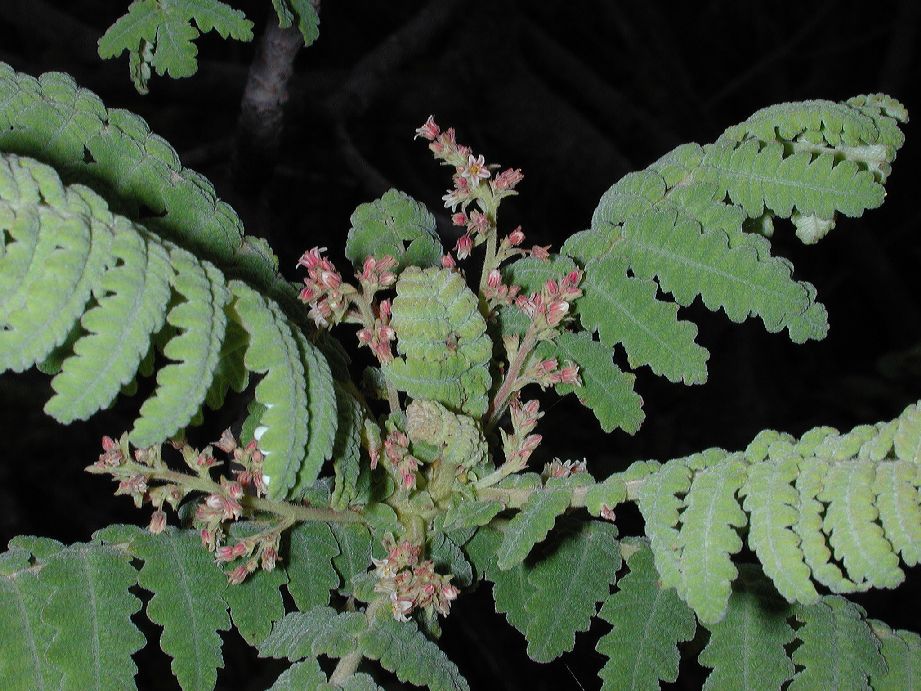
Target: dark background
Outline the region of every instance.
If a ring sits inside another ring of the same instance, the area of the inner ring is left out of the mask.
[[[543,1],[324,2],[320,40],[298,56],[278,157],[235,174],[232,165],[241,96],[255,45],[223,41],[212,33],[198,40],[201,69],[189,80],[152,79],[150,96],[136,95],[127,75],[127,59],[103,62],[95,54],[95,42],[128,2],[1,0],[0,5],[0,59],[34,75],[51,70],[67,71],[109,105],[137,111],[178,150],[184,164],[205,173],[244,219],[248,233],[269,238],[289,279],[303,249],[325,244],[339,257],[353,208],[395,185],[439,211],[447,244],[454,241],[439,199],[451,181],[412,132],[430,113],[490,161],[525,170],[519,196],[502,205],[506,231],[520,222],[533,242],[560,244],[570,233],[586,228],[596,201],[613,182],[686,141],[711,142],[725,127],[774,102],[812,98],[843,99],[861,93],[886,91],[917,111],[921,2],[712,2],[692,3]],[[709,383],[695,387],[672,385],[641,369],[636,386],[646,401],[647,423],[634,438],[619,432],[606,437],[570,397],[554,406],[543,422],[543,458],[587,458],[594,474],[605,475],[638,458],[669,458],[710,446],[740,448],[767,426],[797,434],[822,423],[841,427],[891,418],[921,396],[921,308],[918,304],[921,216],[918,198],[921,140],[911,123],[882,207],[857,220],[844,219],[818,247],[802,247],[787,224],[778,224],[774,251],[794,260],[798,277],[814,282],[831,315],[827,340],[796,347],[754,321],[738,326],[695,305],[682,312],[700,324],[700,342],[712,351]],[[144,521],[125,498],[113,498],[105,481],[81,473],[98,453],[98,437],[126,429],[139,401],[126,398],[113,410],[65,430],[40,411],[50,393],[49,378],[31,373],[0,379],[0,545],[17,533],[38,533],[73,542],[114,521]],[[487,588],[462,600],[445,624],[444,646],[476,689],[588,689],[597,687],[595,639],[608,628],[599,622],[579,637],[576,651],[543,668],[527,661],[523,638],[494,613]],[[279,669],[264,670],[234,634],[227,636],[221,688],[265,688]],[[901,590],[860,598],[871,614],[910,629],[919,617],[917,572]],[[145,688],[170,688],[164,656],[152,644],[144,654],[139,682]],[[266,0],[230,3],[245,10],[261,34],[271,10]],[[698,687],[703,674],[693,661],[697,640],[682,666],[685,688]],[[626,527],[640,528],[635,516],[624,513]]]

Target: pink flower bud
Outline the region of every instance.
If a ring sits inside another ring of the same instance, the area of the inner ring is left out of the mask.
[[[164,511],[160,510],[153,511],[148,529],[153,534],[160,534],[165,529],[166,523],[166,515]]]
[[[266,547],[261,554],[261,564],[263,569],[267,571],[271,571],[275,568],[278,557],[278,554],[276,549],[272,547]]]
[[[473,247],[472,237],[468,234],[464,235],[458,239],[455,251],[459,259],[464,259],[469,256]]]
[[[372,331],[368,328],[363,328],[357,332],[357,337],[360,343],[363,345],[370,343],[372,336]]]
[[[454,213],[451,218],[454,225],[463,227],[467,225],[468,219],[466,213],[462,212]]]
[[[557,326],[565,317],[569,310],[569,304],[564,301],[557,301],[550,304],[547,311],[547,322],[549,326]]]
[[[502,283],[502,277],[500,271],[497,269],[493,269],[489,274],[487,278],[487,285],[494,290],[498,288]]]
[[[230,430],[231,429],[225,429],[220,438],[217,442],[214,442],[214,446],[225,453],[233,453],[237,447],[237,443]]]
[[[508,239],[510,245],[516,247],[522,244],[525,238],[525,235],[522,230],[520,225],[509,234]]]
[[[548,260],[550,255],[549,250],[549,246],[542,246],[534,245],[530,252],[531,256],[539,260],[544,261]]]
[[[379,306],[379,313],[382,319],[389,320],[391,316],[392,312],[391,310],[392,304],[390,300],[382,300]]]
[[[223,545],[216,550],[215,558],[217,562],[222,563],[233,561],[235,557],[234,550],[235,552],[235,546]]]
[[[456,262],[451,254],[445,254],[441,259],[441,264],[442,268],[451,269],[456,268]]]
[[[228,580],[231,585],[238,585],[244,581],[250,573],[246,565],[240,565],[228,574]]]

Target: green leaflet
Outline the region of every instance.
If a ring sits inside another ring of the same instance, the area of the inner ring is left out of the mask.
[[[737,145],[716,143],[705,148],[705,155],[700,168],[702,180],[716,182],[721,192],[726,193],[734,203],[742,207],[749,217],[757,217],[766,209],[783,217],[789,217],[795,208],[801,214],[813,214],[824,219],[831,219],[837,211],[849,216],[860,216],[866,210],[881,206],[885,192],[870,171],[861,170],[855,161],[846,160],[836,161],[832,151],[815,156],[809,150],[786,155],[782,143],[762,144],[753,140]]]
[[[331,591],[339,585],[339,578],[332,561],[340,555],[340,548],[329,526],[325,522],[301,523],[288,533],[288,546],[285,565],[288,577],[287,588],[299,610],[306,611],[316,606],[329,604]]]
[[[400,681],[428,687],[434,691],[448,691],[467,690],[469,686],[456,667],[437,646],[424,635],[413,621],[399,623],[387,611],[376,614],[360,639],[361,652],[367,658],[379,661],[382,667],[394,673]]]
[[[219,410],[223,407],[225,399],[231,390],[237,393],[242,393],[249,384],[249,371],[245,368],[244,359],[245,353],[248,343],[248,337],[232,310],[232,302],[225,307],[227,322],[224,338],[213,375],[213,381],[206,395],[205,402],[211,410]]]
[[[901,414],[892,440],[894,445],[896,458],[917,463],[921,463],[921,402],[909,407]]]
[[[308,659],[291,666],[282,673],[270,687],[269,691],[318,691],[327,686],[325,675],[316,659]]]
[[[883,530],[894,550],[898,551],[906,565],[913,566],[921,562],[921,505],[918,498],[918,491],[915,485],[918,480],[918,464],[897,460],[890,463],[881,463],[876,466],[876,475],[874,487],[876,498],[876,505]]]
[[[349,595],[353,593],[353,578],[366,572],[371,563],[371,552],[372,548],[370,531],[363,525],[356,523],[331,523],[330,527],[338,543],[340,554],[333,559],[334,566],[343,580],[339,590],[340,594]]]
[[[6,164],[0,170],[0,175],[8,178],[2,192],[6,213],[0,213],[0,220],[23,202],[21,190],[7,198],[8,187],[16,184],[33,186],[32,200],[24,202],[34,206],[38,221],[37,227],[29,224],[39,234],[31,260],[19,283],[12,287],[0,316],[0,372],[10,369],[19,372],[45,359],[55,347],[63,343],[82,312],[94,285],[109,258],[112,235],[110,224],[106,224],[106,212],[100,199],[87,190],[63,187],[53,170],[40,164],[13,156],[5,157]],[[41,195],[42,201],[33,196],[35,192]],[[98,213],[102,220],[92,218]]]
[[[696,628],[694,613],[682,602],[673,588],[662,588],[659,583],[651,551],[645,548],[637,551],[628,559],[629,573],[618,581],[618,590],[608,597],[598,616],[612,624],[613,629],[599,640],[596,650],[608,658],[600,674],[605,689],[658,690],[660,681],[673,682],[677,679],[680,656],[677,644],[693,639]]]
[[[342,657],[355,650],[359,637],[365,629],[367,623],[364,615],[356,612],[345,612],[337,613],[334,609],[324,606],[317,606],[306,612],[296,612],[288,614],[274,625],[271,633],[259,646],[259,657],[287,658],[291,661],[323,655],[334,657]]]
[[[504,508],[501,503],[494,501],[484,501],[471,500],[460,502],[446,512],[444,519],[444,530],[449,531],[464,528],[482,526],[488,524]]]
[[[578,267],[568,256],[553,255],[545,261],[530,257],[521,258],[502,268],[504,283],[519,286],[522,294],[530,294],[540,292],[548,280],[559,280]]]
[[[397,294],[392,307],[392,326],[396,332],[398,357],[384,367],[385,374],[398,390],[405,391],[412,398],[438,401],[450,409],[478,417],[486,412],[491,379],[487,365],[492,355],[492,344],[486,333],[486,324],[478,309],[477,299],[459,274],[445,269],[420,269],[411,267],[402,273],[396,286]]]
[[[131,442],[142,449],[163,441],[188,425],[204,403],[212,377],[217,365],[226,326],[224,307],[230,298],[230,294],[218,269],[206,262],[200,262],[189,253],[173,246],[170,250],[170,259],[174,268],[173,289],[184,300],[171,308],[166,318],[167,323],[179,331],[167,343],[163,350],[164,355],[175,362],[160,369],[157,375],[157,388],[153,396],[142,405],[139,418],[135,423],[130,435]]]
[[[697,474],[686,497],[686,507],[682,514],[682,524],[678,537],[678,545],[681,550],[680,568],[682,573],[682,581],[678,589],[683,598],[696,612],[701,623],[708,624],[718,622],[723,616],[730,594],[732,581],[738,575],[730,556],[739,551],[743,544],[736,531],[746,525],[747,517],[739,505],[736,495],[745,478],[745,466],[741,461],[730,458]]]
[[[122,689],[133,686],[137,669],[131,656],[145,644],[144,637],[129,618],[141,608],[141,601],[127,590],[137,583],[138,575],[124,554],[102,545],[74,545],[50,557],[39,576],[52,590],[41,618],[57,633],[47,651],[47,658],[62,674],[61,684],[63,688]]]
[[[358,206],[351,216],[351,224],[345,249],[346,256],[359,270],[367,257],[381,258],[389,255],[397,261],[400,270],[412,266],[424,268],[439,266],[444,251],[438,238],[434,216],[421,204],[402,192],[392,188],[378,200]]]
[[[309,420],[310,425],[306,456],[298,471],[294,492],[298,493],[311,486],[317,481],[322,465],[332,454],[336,435],[338,420],[337,416],[338,406],[330,368],[324,356],[313,344],[309,342],[299,329],[294,329],[293,333],[297,341],[299,353],[304,365],[308,386],[308,405],[310,413]]]
[[[637,503],[645,521],[645,532],[650,541],[656,567],[661,577],[664,587],[679,587],[681,580],[679,534],[675,527],[679,519],[680,512],[685,506],[684,500],[676,495],[686,493],[691,487],[692,471],[682,459],[664,465],[661,470],[645,481],[641,487]]]
[[[759,463],[751,467],[747,481],[740,493],[745,496],[743,509],[751,515],[748,539],[748,543],[756,553],[765,571],[779,591],[788,600],[810,604],[819,598],[810,578],[810,570],[804,560],[799,537],[793,529],[799,514],[799,495],[793,483],[799,472],[798,460],[794,455],[772,463]]]
[[[129,546],[130,553],[144,562],[138,578],[139,585],[154,594],[145,609],[151,621],[163,627],[160,642],[161,647],[172,659],[171,668],[183,689],[212,689],[216,682],[218,668],[224,666],[221,651],[222,641],[218,632],[230,629],[230,620],[223,594],[227,587],[227,580],[208,552],[202,548],[199,538],[194,532],[169,529],[157,536],[137,531]]]
[[[635,375],[623,373],[613,361],[611,347],[594,340],[589,334],[565,332],[559,335],[553,342],[544,345],[539,350],[541,358],[554,357],[560,362],[571,361],[579,365],[580,386],[565,384],[556,385],[557,392],[561,394],[575,393],[581,403],[591,409],[605,432],[609,432],[618,427],[632,434],[638,431],[645,417],[642,407],[643,400],[634,390]]]
[[[496,553],[496,563],[499,569],[508,570],[523,561],[535,546],[546,538],[557,519],[569,506],[571,498],[571,490],[564,488],[545,488],[533,493],[506,527],[501,544]]]
[[[710,353],[695,342],[697,327],[693,323],[677,319],[677,305],[656,299],[656,283],[627,275],[627,262],[621,257],[609,256],[588,262],[581,286],[585,294],[574,303],[581,324],[586,330],[598,332],[601,342],[610,348],[619,343],[623,345],[631,368],[647,365],[656,373],[676,382],[701,383],[706,380],[706,362]]]
[[[880,651],[886,663],[886,669],[884,673],[877,671],[871,675],[871,686],[876,691],[914,691],[921,688],[921,638],[914,632],[892,630],[882,622],[870,621],[871,626],[881,645]]]
[[[815,689],[868,689],[868,677],[882,675],[886,669],[885,662],[879,651],[880,644],[863,618],[864,612],[860,607],[839,597],[828,597],[815,604],[796,609],[795,617],[803,626],[797,630],[797,637],[803,642],[792,654],[793,662],[801,668],[787,688],[791,691],[803,691]]]
[[[189,77],[197,71],[197,50],[194,41],[200,34],[215,30],[224,38],[230,37],[244,41],[252,41],[252,25],[243,13],[217,0],[173,0],[167,3],[156,0],[133,0],[126,15],[119,18],[99,40],[98,49],[99,56],[104,59],[116,57],[128,50],[132,80],[140,94],[147,94],[147,84],[152,68],[161,76],[168,74],[174,78]],[[194,20],[197,29],[191,25]]]
[[[67,184],[79,182],[89,185],[109,202],[111,208],[219,266],[223,271],[237,277],[243,277],[280,298],[292,298],[295,290],[278,276],[277,261],[263,240],[244,235],[242,221],[225,202],[218,199],[210,182],[196,172],[183,168],[175,151],[163,139],[151,132],[145,120],[125,110],[107,109],[94,93],[78,87],[69,74],[47,73],[37,79],[15,71],[0,62],[0,150],[33,157],[54,166]]]
[[[260,295],[244,284],[233,280],[231,289],[236,297],[235,311],[249,336],[249,341],[244,360],[247,369],[265,375],[256,387],[255,400],[265,407],[260,418],[260,426],[254,432],[260,449],[265,456],[264,469],[269,495],[274,498],[283,497],[293,485],[305,456],[310,424],[307,384],[298,343],[290,325],[283,319],[277,307],[265,301]]]
[[[429,549],[429,557],[434,562],[437,573],[452,574],[452,583],[457,586],[463,588],[470,586],[473,582],[473,573],[472,566],[466,558],[460,546],[447,534],[441,533],[431,541]]]
[[[710,639],[698,659],[701,664],[712,669],[703,689],[720,689],[731,688],[759,691],[763,689],[780,689],[794,675],[794,665],[789,659],[785,649],[796,637],[787,620],[793,609],[779,598],[757,568],[750,566],[741,570],[740,578],[735,582],[725,618],[721,622],[710,626]]]
[[[548,662],[575,647],[575,633],[588,630],[598,604],[607,598],[621,563],[620,550],[615,527],[606,522],[588,521],[565,532],[535,558],[506,571],[493,567],[487,569],[487,577],[495,582],[494,593],[497,611],[505,613],[510,623],[525,635],[528,642],[527,654],[538,662]]]
[[[113,401],[120,388],[132,380],[150,346],[150,338],[164,325],[173,273],[167,251],[154,237],[132,230],[123,219],[118,219],[111,250],[120,263],[111,263],[99,281],[96,292],[101,293],[96,306],[84,313],[80,324],[87,333],[73,344],[73,356],[64,360],[60,373],[51,381],[55,394],[46,404],[45,412],[64,424],[77,420],[84,420]]]
[[[295,24],[302,35],[306,47],[312,45],[319,36],[319,29],[320,19],[316,8],[311,0],[272,0],[273,6],[278,17],[280,27],[287,28]]]
[[[333,468],[335,476],[335,483],[331,501],[332,507],[341,510],[346,508],[354,500],[358,500],[357,487],[361,466],[361,435],[365,418],[361,405],[357,399],[347,392],[343,386],[337,383],[335,387],[337,417],[338,425],[332,450]]]

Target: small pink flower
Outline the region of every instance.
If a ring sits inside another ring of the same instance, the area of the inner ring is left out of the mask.
[[[238,585],[245,581],[250,572],[246,565],[240,565],[228,574],[228,580],[231,585]]]
[[[513,190],[518,183],[523,179],[523,175],[520,169],[507,169],[498,174],[493,184],[493,188],[498,191]]]
[[[564,301],[557,301],[550,304],[547,311],[547,322],[549,326],[556,326],[563,320],[568,313],[569,309],[569,304]]]
[[[440,133],[440,127],[436,124],[432,115],[430,115],[424,124],[415,130],[415,138],[422,137],[430,141],[434,141]]]
[[[217,562],[224,563],[232,561],[235,557],[234,552],[235,546],[223,545],[216,550],[215,558]]]
[[[522,230],[520,225],[509,234],[508,239],[510,245],[514,247],[521,245],[525,238],[525,235]]]
[[[470,215],[469,222],[469,231],[472,233],[485,233],[489,227],[489,220],[487,216],[481,212],[477,211],[473,211]]]
[[[612,508],[606,505],[602,505],[600,512],[600,517],[607,521],[614,522],[616,518],[615,514]]]
[[[477,185],[482,180],[489,178],[491,174],[486,166],[483,154],[475,158],[471,153],[467,157],[467,162],[460,174],[469,181],[471,185]]]
[[[457,226],[466,226],[468,222],[468,218],[465,212],[459,212],[452,215],[452,223]]]
[[[502,283],[502,277],[500,271],[497,269],[493,269],[489,274],[487,278],[487,284],[490,288],[494,290],[498,288]]]
[[[217,442],[214,442],[214,446],[225,453],[233,453],[237,447],[237,443],[230,430],[231,429],[225,429],[220,438]]]

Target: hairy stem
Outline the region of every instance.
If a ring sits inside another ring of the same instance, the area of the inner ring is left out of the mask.
[[[337,664],[329,680],[330,684],[334,686],[342,686],[348,679],[354,675],[363,657],[363,655],[360,649],[356,649],[342,658]],[[368,606],[365,612],[369,627],[370,626],[379,609],[386,601],[382,599],[375,599]]]
[[[532,323],[528,329],[517,350],[510,364],[503,382],[498,390],[489,410],[486,430],[490,431],[494,428],[505,411],[510,401],[511,397],[517,389],[517,380],[523,367],[537,342],[537,330]]]

